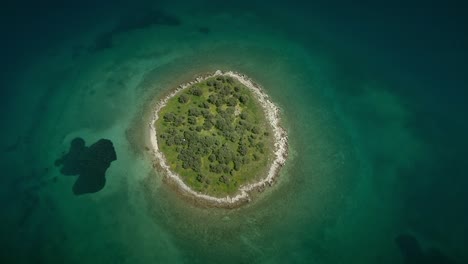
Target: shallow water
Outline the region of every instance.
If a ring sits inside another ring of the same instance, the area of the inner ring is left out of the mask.
[[[237,1],[235,5],[206,1],[189,4],[140,2],[136,4],[108,3],[97,4],[85,2],[71,6],[57,4],[45,7],[7,6],[0,17],[5,38],[0,47],[5,61],[1,71],[2,135],[0,143],[2,175],[0,182],[1,220],[0,259],[5,263],[148,263],[335,263],[404,263],[404,257],[418,248],[409,242],[399,243],[398,237],[408,234],[417,240],[424,254],[433,247],[457,263],[467,262],[467,182],[464,161],[467,156],[466,88],[467,34],[463,27],[462,6],[413,3],[361,6],[342,3],[278,4]],[[219,69],[243,72],[260,84],[282,110],[284,125],[289,134],[290,156],[277,184],[260,195],[249,205],[233,210],[198,207],[179,197],[153,169],[150,160],[147,124],[152,105],[170,89],[200,74]],[[105,188],[96,193],[77,196],[71,191],[75,178],[62,175],[54,164],[77,136],[91,143],[104,138],[112,140],[118,158],[107,171]]]

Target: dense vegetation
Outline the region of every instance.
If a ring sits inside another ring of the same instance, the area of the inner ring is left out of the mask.
[[[185,89],[169,100],[167,105],[160,111],[158,120],[155,125],[157,130],[159,147],[166,157],[172,170],[179,174],[188,185],[198,191],[212,195],[221,196],[233,193],[243,184],[261,175],[267,168],[269,160],[272,154],[272,137],[269,133],[271,129],[266,120],[263,110],[249,89],[230,76],[216,76],[208,79]]]

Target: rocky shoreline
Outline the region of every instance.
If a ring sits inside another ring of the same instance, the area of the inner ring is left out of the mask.
[[[219,70],[214,73],[201,76],[190,82],[181,85],[166,96],[157,104],[153,111],[152,117],[149,125],[152,148],[155,165],[163,172],[166,179],[171,181],[183,194],[189,197],[195,198],[198,202],[212,206],[229,208],[236,207],[251,200],[249,193],[253,191],[263,191],[267,186],[271,186],[274,182],[279,173],[280,168],[285,164],[288,153],[288,138],[286,132],[280,123],[280,109],[270,101],[268,96],[261,88],[245,75],[231,71],[223,72]],[[266,176],[257,182],[245,185],[240,187],[238,192],[234,196],[216,197],[204,194],[193,190],[185,183],[179,175],[171,171],[164,154],[159,150],[157,132],[154,125],[158,117],[158,113],[167,103],[169,99],[188,87],[212,77],[221,75],[229,76],[234,78],[250,89],[261,105],[264,110],[268,121],[272,127],[275,141],[274,148],[274,159],[270,167]]]

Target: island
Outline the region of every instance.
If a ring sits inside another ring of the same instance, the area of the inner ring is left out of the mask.
[[[235,207],[251,200],[251,192],[255,190],[260,191],[274,182],[287,157],[287,135],[280,123],[280,110],[271,101],[260,86],[244,75],[232,71],[228,72],[218,71],[198,77],[193,81],[179,86],[158,102],[149,125],[155,165],[182,193],[206,204],[224,207]]]

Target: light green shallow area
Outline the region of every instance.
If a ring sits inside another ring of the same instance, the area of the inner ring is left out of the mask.
[[[406,125],[410,114],[398,96],[391,93],[385,83],[362,72],[359,66],[339,66],[339,56],[318,42],[314,49],[291,39],[286,31],[266,27],[262,18],[250,13],[235,16],[229,13],[221,13],[211,16],[175,8],[172,12],[184,18],[184,23],[178,27],[155,26],[118,35],[113,48],[99,52],[72,56],[74,43],[89,43],[96,32],[87,32],[78,35],[39,57],[27,67],[15,84],[18,88],[17,104],[12,104],[17,114],[11,118],[17,129],[8,130],[5,141],[26,138],[28,143],[8,157],[8,168],[16,167],[40,180],[21,185],[24,191],[18,199],[28,200],[26,193],[32,189],[40,200],[27,224],[21,230],[21,234],[38,239],[25,242],[25,250],[50,263],[64,260],[68,263],[375,263],[401,263],[402,259],[393,238],[409,229],[399,217],[402,202],[398,198],[398,170],[424,154],[425,145],[412,134]],[[254,202],[233,210],[196,206],[180,197],[153,168],[149,137],[149,124],[153,107],[169,90],[202,74],[220,69],[244,73],[258,83],[281,109],[283,124],[289,135],[289,156],[276,184],[254,198]],[[53,164],[75,137],[82,137],[89,145],[103,137],[112,140],[118,157],[106,173],[107,184],[102,191],[90,195],[74,196],[71,190],[75,177],[62,176]],[[11,210],[0,230],[7,235],[11,235],[15,245],[22,240],[10,226],[15,226],[23,211]],[[193,25],[210,25],[211,33],[202,35]],[[371,164],[377,157],[382,161],[383,171]],[[446,250],[455,254],[460,252],[456,245]],[[30,250],[40,243],[40,251]]]

